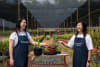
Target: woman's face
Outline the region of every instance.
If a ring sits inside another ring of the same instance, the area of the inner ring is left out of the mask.
[[[77,24],[76,29],[78,32],[82,32],[83,26],[82,28],[82,23],[81,22]]]
[[[24,19],[22,20],[20,25],[21,29],[25,29],[27,25],[26,22],[26,20]]]

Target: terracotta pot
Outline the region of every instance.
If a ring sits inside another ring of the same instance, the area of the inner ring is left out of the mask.
[[[56,53],[56,46],[49,45],[45,45],[45,48],[47,48],[47,53],[50,55],[55,55]]]
[[[50,54],[56,53],[56,48],[54,48],[48,47],[48,53],[52,53]]]

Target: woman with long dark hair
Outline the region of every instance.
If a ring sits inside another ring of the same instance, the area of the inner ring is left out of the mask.
[[[74,35],[73,36],[69,42],[68,44],[62,41],[59,41],[58,40],[59,44],[64,44],[62,45],[66,46],[70,48],[73,48],[74,52],[73,61],[73,67],[89,67],[90,66],[90,62],[91,52],[93,50],[93,46],[91,37],[88,33],[87,35],[87,25],[84,21],[80,21],[77,23],[76,30],[76,34]]]
[[[26,29],[27,27],[26,19],[25,18],[21,18],[17,20],[19,21],[16,23],[16,31],[12,33],[11,34],[9,40],[9,48],[10,62],[11,66],[16,67],[27,67],[28,65],[28,46],[30,42],[32,45],[33,45],[38,42],[34,42],[31,37],[29,33],[28,33]],[[40,44],[44,44],[46,43],[42,43]]]

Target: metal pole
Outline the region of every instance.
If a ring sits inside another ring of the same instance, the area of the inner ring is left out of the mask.
[[[90,28],[90,24],[91,26],[90,21],[91,23],[90,11],[90,0],[88,0],[88,15],[89,27],[89,33],[91,29]]]
[[[36,24],[37,26],[37,36],[38,34],[38,23]]]
[[[100,17],[97,19],[99,19],[98,23],[99,21],[99,24],[98,29],[100,33]]]
[[[74,29],[72,23],[73,25],[72,19],[72,15],[71,18],[71,28],[74,34]]]
[[[3,26],[3,32],[5,32],[5,24],[4,19],[2,20]]]
[[[65,21],[64,24],[64,35],[66,32],[65,27],[66,29],[65,25]]]
[[[67,19],[67,29],[69,26],[69,19]]]
[[[99,27],[98,25],[99,29],[99,33],[100,31],[100,16],[99,19]]]
[[[79,14],[78,16],[79,12],[78,14],[78,7],[77,10],[77,21],[78,23],[78,18]]]
[[[29,25],[28,20],[28,7],[27,10],[27,30],[28,28],[28,23]]]
[[[20,0],[18,0],[18,18],[20,18]]]
[[[70,18],[70,22],[71,26],[70,27],[72,30],[73,32],[72,25],[72,15]]]

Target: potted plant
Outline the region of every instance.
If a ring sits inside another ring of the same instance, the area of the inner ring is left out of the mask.
[[[42,55],[42,48],[40,46],[40,41],[38,40],[36,45],[35,43],[34,49],[34,53],[37,57],[38,56]]]
[[[56,48],[58,47],[51,45],[50,46],[49,45],[47,49],[49,54],[51,55],[55,55],[56,53]]]
[[[43,53],[47,55],[55,55],[56,54],[56,50],[58,46],[54,43],[48,45],[45,45],[43,48]]]
[[[35,37],[34,36],[34,41],[38,41],[38,39],[40,43],[41,42],[44,40],[44,36],[42,34],[41,36]]]

